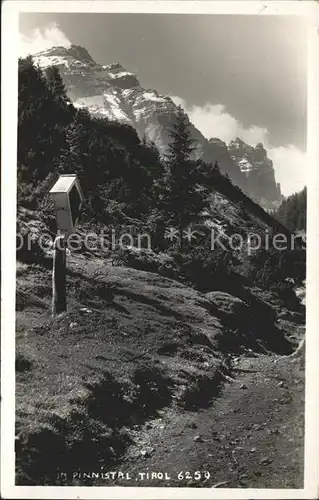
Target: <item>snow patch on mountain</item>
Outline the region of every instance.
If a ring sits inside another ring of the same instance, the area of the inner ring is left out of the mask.
[[[38,66],[43,69],[53,65],[56,66],[64,66],[69,69],[69,60],[63,57],[55,56],[57,57],[48,57],[44,55],[42,56],[34,56],[33,59]],[[79,61],[73,61],[73,65],[74,64],[78,63],[80,65],[85,66],[84,64]]]
[[[254,170],[254,168],[252,164],[245,158],[243,158],[237,162],[240,168],[241,172],[246,173],[248,173]],[[236,158],[232,156],[233,160],[234,159]]]
[[[130,123],[131,121],[127,113],[123,110],[124,103],[122,99],[118,95],[119,93],[109,92],[111,93],[105,93],[101,95],[92,96],[78,99],[73,103],[76,108],[86,108],[92,114],[96,116],[105,117],[111,120],[116,120],[127,123]]]
[[[122,78],[122,77],[131,76],[135,76],[134,74],[126,71],[122,71],[122,72],[115,73],[109,72],[108,75],[111,79]]]
[[[145,99],[157,102],[166,102],[165,98],[163,96],[159,97],[158,94],[154,91],[143,92],[143,99]]]

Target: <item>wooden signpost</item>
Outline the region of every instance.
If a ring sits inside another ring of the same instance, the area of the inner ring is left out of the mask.
[[[55,239],[53,249],[53,261],[52,284],[52,316],[60,313],[66,311],[66,240],[65,236],[57,236]]]
[[[66,175],[61,175],[50,191],[54,199],[56,212],[57,232],[53,247],[53,261],[52,284],[52,316],[66,311],[67,306],[66,295],[66,256],[67,238],[75,231],[80,211],[82,207],[84,198],[79,182],[75,174],[68,174]]]

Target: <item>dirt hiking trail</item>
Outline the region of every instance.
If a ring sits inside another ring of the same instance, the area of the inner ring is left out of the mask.
[[[171,409],[162,411],[162,417],[147,424],[140,434],[138,443],[129,452],[120,470],[128,471],[138,486],[181,486],[241,488],[301,488],[303,483],[303,436],[304,376],[297,361],[273,355],[233,357],[232,379],[226,381],[219,397],[210,403],[210,407],[194,412],[176,412]],[[166,479],[151,479],[151,472],[167,474]],[[209,479],[205,479],[204,471],[209,471]],[[150,473],[148,480],[146,472]],[[118,484],[125,484],[118,480]]]

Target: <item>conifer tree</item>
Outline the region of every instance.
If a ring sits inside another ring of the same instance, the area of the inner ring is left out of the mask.
[[[182,249],[183,243],[183,231],[192,223],[198,221],[201,217],[201,213],[207,204],[205,191],[203,191],[199,185],[199,171],[198,164],[192,157],[195,147],[189,131],[189,122],[180,106],[177,111],[175,123],[169,131],[171,139],[166,157],[162,194],[162,208],[165,220],[168,225],[178,229],[180,245]]]
[[[38,184],[59,167],[62,153],[68,147],[66,141],[66,129],[71,121],[74,108],[69,104],[63,84],[57,68],[52,68],[47,70],[49,77],[44,76],[41,69],[34,64],[31,56],[27,58],[19,60],[19,81],[18,138],[18,174],[21,181]]]
[[[59,71],[56,66],[51,66],[47,68],[44,72],[48,88],[50,89],[55,98],[55,99],[59,99],[60,104],[66,103],[70,103],[70,99],[67,95],[66,89]]]

